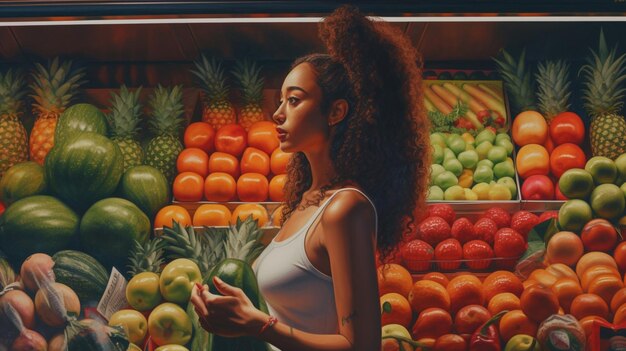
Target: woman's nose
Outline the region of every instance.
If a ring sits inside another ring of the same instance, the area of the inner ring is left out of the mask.
[[[282,110],[282,106],[283,105],[279,106],[272,116],[272,120],[277,124],[279,125],[283,124],[286,118],[284,113]]]

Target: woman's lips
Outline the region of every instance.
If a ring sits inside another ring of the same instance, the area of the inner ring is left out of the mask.
[[[276,130],[278,134],[278,138],[281,142],[285,141],[287,136],[287,132],[283,129],[279,127],[277,127]]]

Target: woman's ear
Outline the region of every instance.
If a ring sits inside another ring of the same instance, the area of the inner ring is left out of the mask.
[[[339,123],[347,116],[349,109],[349,105],[346,99],[338,99],[333,102],[331,106],[330,111],[328,118],[328,125],[333,126]]]

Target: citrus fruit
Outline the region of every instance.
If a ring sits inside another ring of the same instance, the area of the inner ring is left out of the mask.
[[[608,274],[610,275],[602,275],[598,276],[591,281],[588,286],[587,292],[598,295],[608,304],[609,306],[613,297],[618,291],[624,287],[621,277]]]
[[[579,236],[572,232],[566,231],[562,231],[553,235],[546,246],[546,256],[550,264],[561,263],[571,267],[576,264],[584,252],[583,242],[581,240]]]
[[[467,343],[464,338],[459,335],[455,334],[445,334],[436,339],[434,346],[434,350],[443,351],[466,351],[467,347]]]
[[[520,301],[518,297],[512,293],[508,292],[500,293],[496,295],[490,299],[487,307],[488,311],[493,315],[505,310],[509,311],[513,310],[520,309]]]
[[[408,300],[412,308],[415,313],[420,313],[424,310],[430,308],[440,308],[446,310],[450,310],[450,305],[451,303],[449,294],[441,284],[427,280],[422,280],[413,284],[408,296]]]
[[[600,276],[607,275],[611,275],[621,279],[620,273],[616,269],[611,266],[605,265],[596,265],[598,266],[593,266],[587,269],[582,275],[580,280],[581,286],[586,293],[589,288],[590,283],[596,278]]]
[[[610,304],[610,308],[613,313],[615,313],[619,307],[620,307],[626,303],[626,288],[621,289],[615,293],[611,300]]]
[[[389,293],[398,293],[406,297],[408,297],[410,291],[413,285],[413,280],[411,275],[407,269],[400,265],[391,263],[393,264],[386,264],[382,265],[377,268],[377,273],[379,292],[379,296]]]
[[[520,300],[521,309],[528,318],[538,323],[540,323],[553,314],[557,313],[560,307],[558,299],[551,289],[539,283],[537,283],[526,288],[522,294]]]
[[[585,317],[590,316],[598,316],[604,318],[608,318],[609,308],[606,302],[602,298],[597,295],[588,293],[584,293],[576,297],[572,302],[570,310],[570,313],[579,320]]]
[[[399,324],[408,328],[412,320],[412,310],[407,298],[397,293],[388,293],[380,297],[381,315],[381,325],[394,324]]]
[[[444,287],[447,287],[449,280],[444,274],[437,272],[429,272],[423,276],[422,280],[430,280],[439,283]]]
[[[564,311],[565,313],[569,313],[572,301],[577,296],[583,293],[583,291],[577,279],[575,279],[568,277],[564,277],[556,281],[554,285],[552,285],[551,289],[557,297],[560,306]]]
[[[590,252],[583,255],[580,259],[576,265],[576,273],[580,278],[584,272],[591,266],[604,265],[612,266],[617,269],[617,265],[614,258],[609,255],[605,253],[601,252]]]
[[[502,341],[506,343],[512,337],[519,334],[523,334],[535,336],[537,332],[537,323],[527,317],[522,310],[512,310],[503,315],[499,323],[499,330]]]
[[[462,274],[452,279],[447,286],[446,289],[449,295],[450,301],[450,307],[452,312],[455,313],[465,306],[473,304],[480,305],[484,305],[484,296],[482,288],[482,284],[476,276],[467,274]]]
[[[499,270],[501,271],[496,271],[488,275],[483,282],[483,289],[485,300],[488,301],[492,299],[496,295],[500,293],[509,292],[519,297],[523,291],[523,285],[520,279],[512,272]]]

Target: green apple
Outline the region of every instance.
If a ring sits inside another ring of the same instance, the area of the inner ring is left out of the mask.
[[[130,306],[139,311],[146,311],[151,309],[158,305],[161,301],[161,295],[159,287],[159,275],[152,272],[143,272],[134,276],[127,285],[126,290],[126,298]]]
[[[431,167],[430,180],[430,184],[434,184],[434,181],[438,175],[446,171],[444,167],[442,165],[438,164],[432,164]]]
[[[594,189],[591,194],[590,201],[592,209],[599,217],[607,219],[612,219],[622,215],[623,212],[626,205],[626,200],[622,191],[619,187],[613,184],[601,184]]]
[[[511,178],[515,176],[515,170],[513,162],[507,159],[507,160],[497,163],[493,168],[494,176],[498,179],[505,177],[511,177]]]
[[[482,159],[477,163],[476,168],[480,167],[481,166],[485,166],[491,169],[493,169],[494,165],[495,164],[491,161],[487,159]]]
[[[451,149],[446,147],[446,148],[443,149],[444,155],[443,161],[445,162],[447,160],[452,159],[456,159],[456,155],[455,154]]]
[[[499,139],[501,140],[496,140],[496,141],[495,145],[498,146],[503,147],[507,152],[507,156],[509,156],[512,154],[514,147],[513,143],[508,139]]]
[[[442,149],[446,147],[446,140],[444,135],[440,133],[434,133],[430,135],[430,141],[431,145],[439,145]]]
[[[382,341],[381,346],[381,350],[398,350],[400,346],[397,340],[392,337],[400,337],[412,340],[411,334],[409,332],[405,327],[399,324],[387,324],[382,327],[381,333]],[[402,341],[402,346],[404,350],[413,350],[412,346],[406,342]]]
[[[506,344],[504,351],[541,351],[540,343],[532,336],[524,334],[519,334],[512,337]]]
[[[458,159],[464,168],[469,169],[473,169],[475,168],[478,162],[479,157],[475,150],[467,150],[469,151],[465,151],[461,152],[458,156]]]
[[[434,184],[439,187],[444,191],[450,187],[458,184],[458,179],[452,172],[448,171],[444,171],[435,178],[435,180]]]
[[[456,134],[452,134],[447,138],[446,142],[447,146],[457,155],[466,149],[466,145],[465,141],[460,135]]]
[[[491,160],[495,164],[502,162],[506,160],[508,155],[507,151],[504,147],[500,146],[493,146],[487,153],[487,159]]]
[[[466,188],[465,187],[464,192],[465,200],[471,201],[475,201],[478,200],[478,196],[473,190]]]
[[[495,184],[490,187],[490,188],[488,197],[489,195],[489,200],[504,201],[511,200],[512,198],[512,194],[507,185],[503,184]]]
[[[473,174],[474,180],[477,183],[488,183],[492,181],[494,176],[493,170],[490,168],[486,166],[478,166]]]
[[[579,233],[586,223],[588,222],[593,218],[592,209],[588,203],[579,199],[573,199],[565,202],[561,207],[558,214],[558,223],[561,230]]]
[[[165,266],[160,276],[159,286],[161,294],[165,300],[183,305],[184,304],[188,303],[190,298],[192,289],[195,283],[202,283],[202,278],[200,270],[197,264],[189,259],[180,258],[175,260],[174,260]]]
[[[492,144],[497,141],[496,140],[496,135],[492,130],[488,129],[483,129],[480,133],[479,132],[475,138],[475,145],[478,145],[485,141],[487,141],[491,143]]]
[[[618,171],[615,163],[609,158],[601,156],[595,156],[588,160],[585,166],[585,170],[589,172],[592,176],[596,185],[600,184],[613,183],[616,179],[618,175]]]
[[[488,141],[484,141],[479,144],[477,144],[476,149],[475,149],[478,154],[480,160],[487,159],[488,152],[490,151],[493,146],[494,145],[490,142]]]
[[[573,168],[564,172],[559,179],[558,186],[562,194],[569,199],[586,199],[592,192],[594,185],[594,181],[592,175],[587,171],[583,169]]]
[[[157,348],[153,351],[189,351],[186,347],[179,345],[173,344],[169,344],[171,345],[164,345]]]
[[[506,185],[509,189],[513,198],[516,197],[517,193],[517,185],[515,181],[512,177],[503,177],[499,179],[498,178],[497,184],[502,184]]]
[[[434,201],[440,200],[444,200],[444,192],[439,186],[433,185],[435,186],[430,186],[428,191],[427,200]]]
[[[443,162],[444,154],[443,149],[441,146],[437,145],[432,145],[432,163],[435,164],[440,164]]]
[[[626,153],[621,155],[614,160],[614,162],[618,171],[619,177],[621,179],[626,182]]]
[[[487,183],[477,183],[472,189],[472,191],[477,195],[479,200],[487,200],[489,199],[489,195],[490,185]]]
[[[444,195],[444,199],[447,200],[466,200],[465,195],[465,189],[458,185],[453,185],[445,190]]]
[[[156,307],[150,314],[148,318],[148,331],[152,341],[159,346],[171,344],[184,345],[188,343],[192,335],[192,324],[190,318],[185,311],[179,306],[173,303],[166,302]]]
[[[446,170],[452,172],[456,177],[460,176],[463,170],[463,166],[460,161],[455,158],[456,159],[449,159],[444,161],[443,166]]]
[[[144,315],[138,311],[126,309],[127,310],[121,310],[114,313],[109,320],[108,325],[111,326],[121,326],[125,331],[128,337],[128,340],[132,343],[142,345],[147,333],[148,323]]]
[[[498,133],[495,138],[495,143],[497,144],[498,142],[502,140],[506,140],[511,141],[511,137],[506,133]]]
[[[626,183],[623,183],[620,188],[624,195],[626,200]]]

